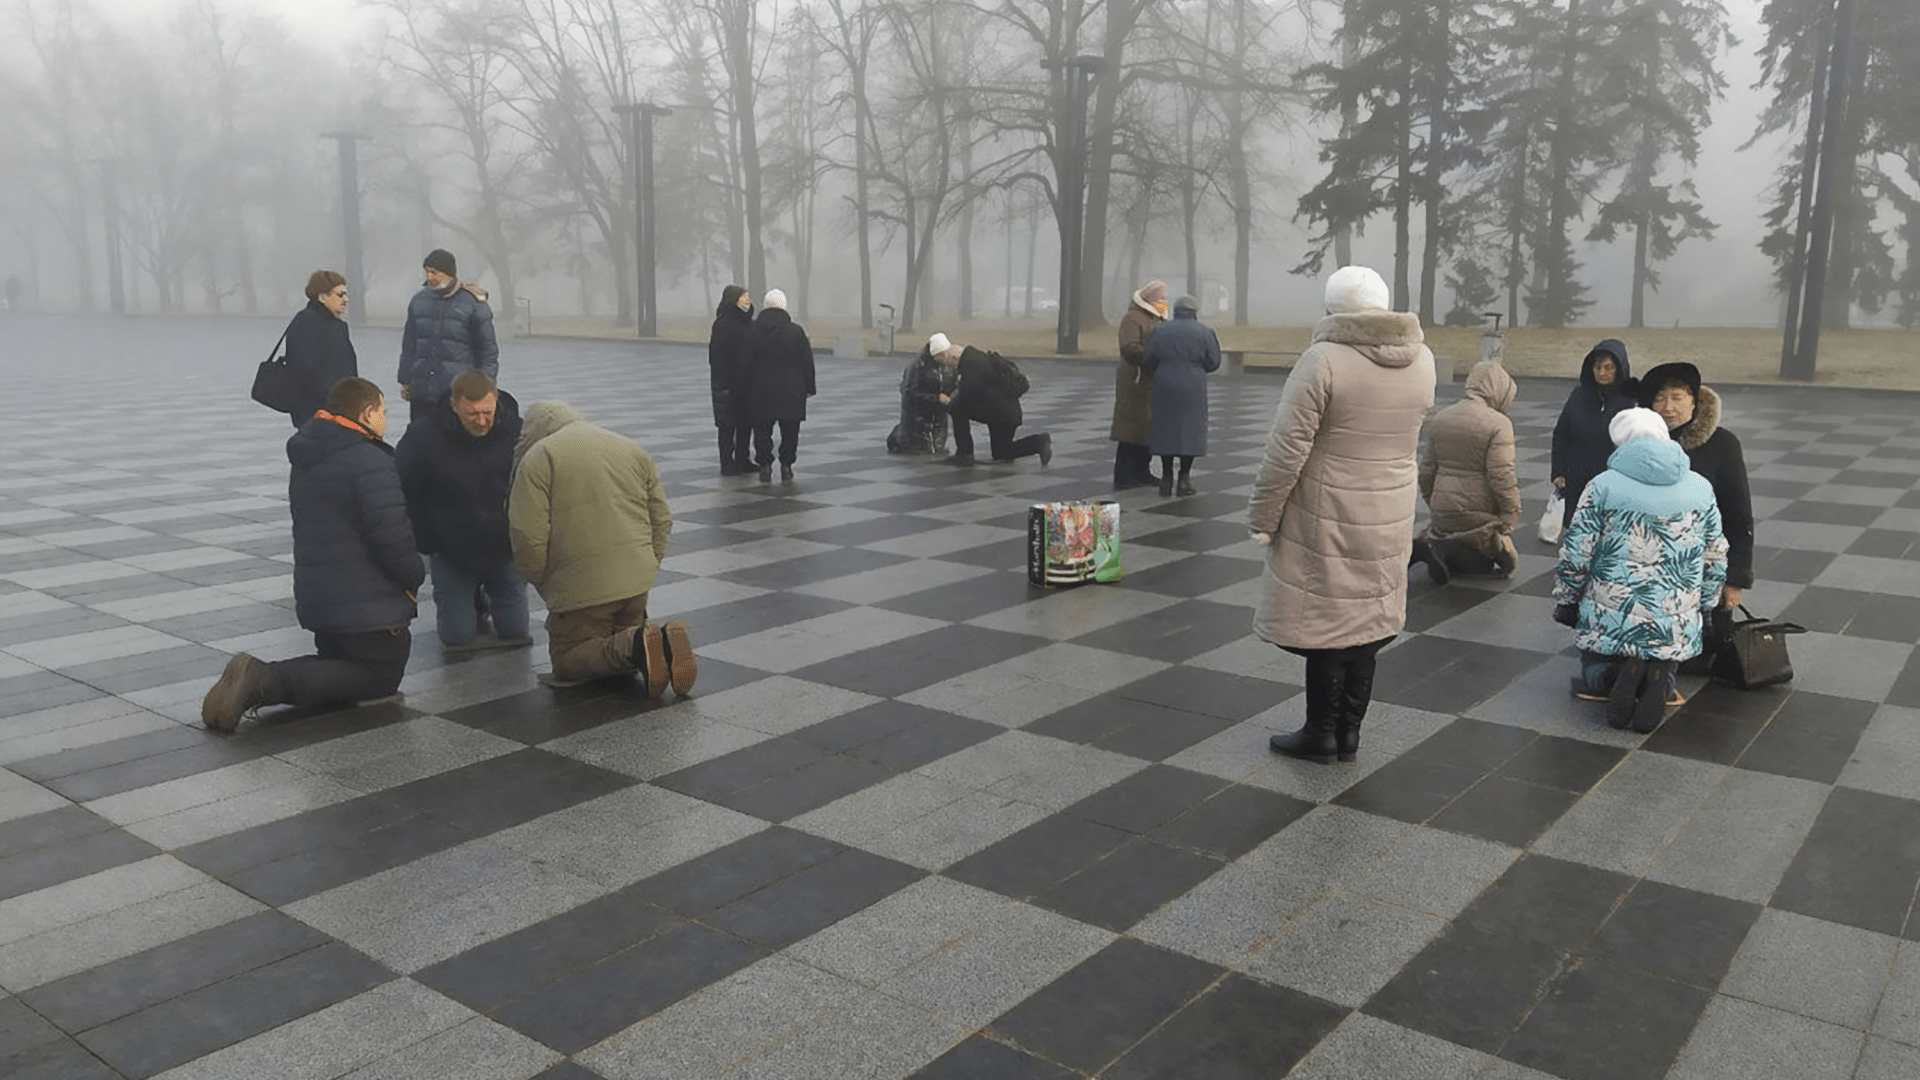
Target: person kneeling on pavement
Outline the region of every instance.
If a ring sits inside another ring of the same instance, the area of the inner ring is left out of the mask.
[[[972,465],[975,461],[971,424],[976,420],[986,424],[990,438],[990,452],[994,461],[1011,461],[1022,457],[1038,455],[1044,467],[1052,461],[1051,435],[1042,433],[1016,438],[1015,433],[1025,418],[1019,400],[1031,386],[1017,366],[1001,354],[970,347],[951,347],[942,355],[958,367],[959,385],[947,407],[953,422],[955,453],[945,461],[957,465]]]
[[[411,425],[397,447],[395,456],[419,550],[430,558],[438,637],[448,651],[531,644],[526,585],[514,563],[506,515],[515,446],[523,426],[517,402],[481,371],[468,369],[452,379],[448,401]],[[486,635],[477,604],[484,604],[494,635]]]
[[[1419,467],[1419,488],[1432,513],[1427,528],[1414,539],[1410,565],[1425,562],[1432,582],[1444,586],[1453,574],[1509,578],[1518,563],[1512,536],[1521,516],[1513,427],[1508,412],[1518,392],[1512,377],[1497,361],[1477,363],[1468,375],[1463,399],[1440,412],[1433,420]]]
[[[675,618],[659,626],[648,621],[647,599],[666,551],[673,518],[651,456],[632,440],[588,422],[580,412],[565,402],[539,402],[529,408],[518,445],[508,515],[513,556],[522,574],[540,593],[549,611],[547,626],[554,680],[566,683],[637,672],[644,678],[647,697],[658,697],[669,684],[681,696],[691,690],[698,669],[685,624]]]
[[[1554,591],[1554,621],[1575,628],[1574,641],[1581,651],[1581,675],[1572,682],[1577,698],[1606,701],[1609,725],[1645,733],[1657,729],[1668,704],[1677,704],[1674,677],[1679,662],[1700,652],[1702,623],[1718,603],[1727,572],[1728,548],[1711,484],[1690,469],[1686,452],[1668,437],[1666,422],[1650,409],[1632,408],[1618,412],[1608,427],[1616,446],[1606,469],[1587,486],[1564,536]]]
[[[393,695],[403,679],[412,641],[408,627],[417,612],[416,594],[425,576],[391,449],[383,440],[387,428],[384,398],[376,384],[356,376],[332,384],[323,407],[288,440],[296,613],[299,625],[315,634],[316,655],[269,663],[244,653],[236,654],[203,700],[202,721],[210,729],[233,732],[242,716],[265,705],[342,706]]]
[[[943,333],[934,333],[903,371],[900,385],[901,405],[899,422],[887,437],[887,452],[899,454],[945,454],[948,426],[946,408],[956,387],[957,376],[953,366],[959,352]]]

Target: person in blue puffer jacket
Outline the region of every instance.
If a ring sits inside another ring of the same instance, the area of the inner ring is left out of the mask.
[[[486,291],[456,278],[456,257],[443,249],[435,249],[423,260],[424,285],[410,301],[403,334],[397,375],[403,399],[410,402],[410,422],[447,403],[452,379],[462,371],[475,368],[497,383],[499,351]]]
[[[1665,421],[1650,409],[1632,408],[1617,413],[1608,430],[1617,447],[1604,471],[1588,484],[1564,536],[1554,589],[1555,621],[1573,627],[1583,666],[1573,690],[1582,699],[1607,701],[1609,725],[1645,733],[1656,729],[1673,697],[1677,664],[1701,651],[1702,622],[1718,603],[1727,572],[1727,546],[1712,486],[1692,470],[1686,452],[1669,438]]]

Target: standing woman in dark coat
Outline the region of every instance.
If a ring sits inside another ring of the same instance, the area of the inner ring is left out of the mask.
[[[1579,385],[1570,393],[1553,432],[1550,475],[1563,500],[1563,527],[1570,522],[1586,484],[1606,469],[1614,447],[1608,428],[1614,414],[1636,404],[1627,349],[1619,339],[1605,339],[1598,343],[1583,360]]]
[[[971,424],[977,420],[988,425],[991,454],[994,461],[1009,461],[1038,454],[1044,467],[1052,458],[1050,434],[1040,433],[1015,439],[1015,432],[1024,419],[1019,399],[1030,387],[1026,376],[999,354],[967,346],[958,356],[959,386],[948,407],[954,422],[955,453],[948,461],[959,466],[975,463]]]
[[[753,322],[753,305],[747,290],[739,285],[728,285],[723,292],[712,328],[709,345],[710,385],[722,475],[740,475],[753,470],[750,455],[751,424],[743,412],[740,390],[742,349]]]
[[[297,375],[302,392],[300,402],[290,414],[294,427],[299,428],[322,407],[333,384],[343,378],[357,376],[357,359],[344,317],[349,303],[345,277],[333,270],[317,270],[310,277],[305,290],[309,302],[291,321],[286,331],[285,354],[290,369]]]
[[[1691,363],[1671,362],[1655,366],[1638,386],[1639,403],[1659,414],[1668,425],[1670,437],[1687,453],[1692,470],[1707,479],[1712,485],[1728,548],[1726,577],[1719,610],[1729,612],[1740,604],[1745,589],[1753,586],[1754,523],[1748,475],[1741,444],[1734,434],[1721,426],[1721,401],[1716,392],[1702,385],[1699,369]]]
[[[748,413],[753,424],[754,448],[760,481],[770,481],[774,457],[773,428],[778,423],[781,435],[778,453],[783,481],[792,481],[800,424],[806,417],[806,400],[816,393],[815,368],[811,344],[803,328],[785,311],[787,300],[782,290],[771,289],[764,296],[765,305],[747,336],[741,357]]]
[[[1163,497],[1175,494],[1174,458],[1179,458],[1177,492],[1181,497],[1197,494],[1189,479],[1193,460],[1207,453],[1208,397],[1205,375],[1219,369],[1222,357],[1216,333],[1197,320],[1198,300],[1184,294],[1174,303],[1172,319],[1153,328],[1144,348],[1144,367],[1151,372],[1150,451],[1162,459],[1159,492]]]

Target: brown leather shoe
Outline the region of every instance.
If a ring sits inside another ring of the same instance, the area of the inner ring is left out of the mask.
[[[678,619],[670,619],[662,626],[670,685],[677,695],[683,696],[689,693],[693,687],[697,676],[697,661],[685,623]]]
[[[645,682],[645,695],[655,699],[663,694],[668,686],[669,668],[662,629],[650,622],[635,630],[632,647],[632,660]]]
[[[203,723],[208,729],[229,733],[235,730],[240,719],[248,712],[270,703],[275,679],[271,665],[248,654],[240,653],[230,658],[220,678],[203,698],[202,715]]]

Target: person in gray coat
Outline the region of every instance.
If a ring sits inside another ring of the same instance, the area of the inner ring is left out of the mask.
[[[1194,459],[1207,453],[1208,397],[1205,376],[1219,369],[1222,355],[1215,331],[1197,320],[1199,301],[1187,294],[1174,301],[1172,318],[1156,326],[1147,339],[1143,358],[1145,369],[1152,373],[1149,452],[1161,458],[1160,495],[1192,496],[1196,493],[1189,476]],[[1179,458],[1177,489],[1173,459]]]

